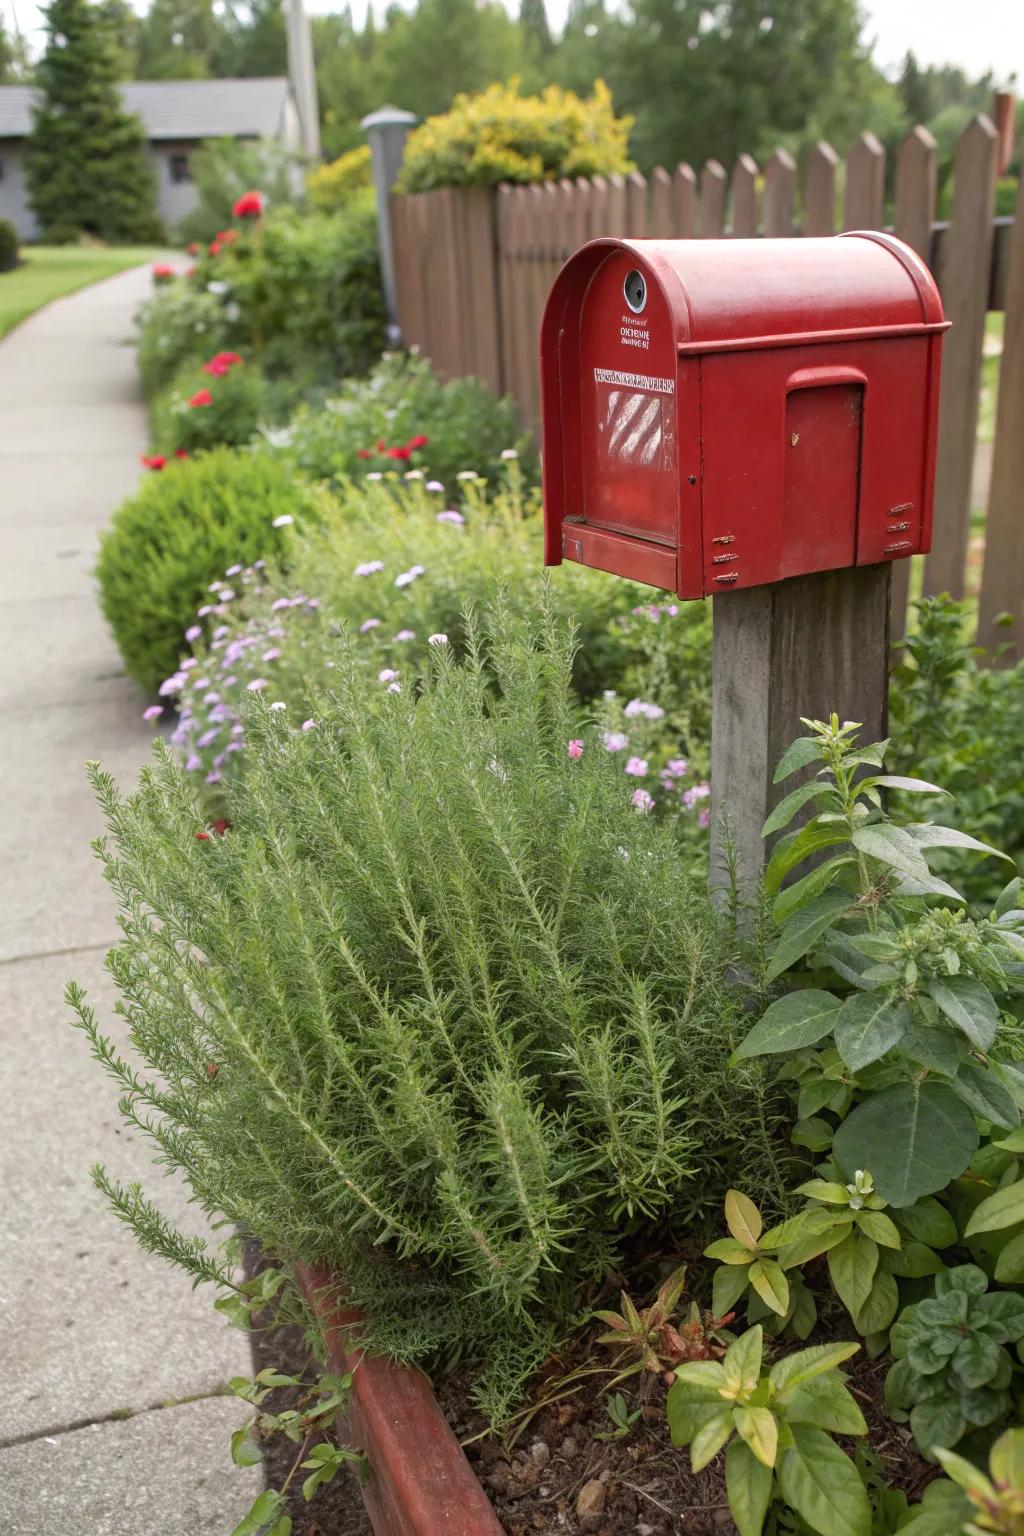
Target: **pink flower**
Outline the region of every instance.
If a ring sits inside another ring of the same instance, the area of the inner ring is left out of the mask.
[[[197,625],[191,625],[185,632],[184,638],[190,642],[193,642],[201,638],[202,632],[201,626]]]
[[[142,718],[148,722],[157,719],[163,712],[163,706],[158,704],[154,704],[147,707],[143,712]]]
[[[632,776],[639,777],[646,775],[648,768],[648,760],[635,756],[630,758],[625,766],[625,773]]]
[[[662,776],[667,778],[674,779],[683,777],[689,772],[689,765],[687,759],[669,759],[662,771]]]
[[[603,745],[608,752],[612,753],[624,750],[628,747],[629,741],[628,735],[622,732],[605,732],[602,737]]]
[[[395,642],[402,643],[413,641],[416,637],[415,632],[409,629],[401,629],[394,637]]]
[[[261,216],[264,208],[264,197],[259,191],[251,190],[241,195],[234,204],[232,211],[235,218],[253,219]]]
[[[687,809],[693,809],[698,802],[710,796],[710,785],[705,782],[693,786],[683,792],[682,800]]]
[[[391,668],[384,668],[379,671],[377,680],[383,683],[391,682],[397,678],[398,674],[396,670]]]
[[[379,560],[370,560],[372,561],[362,562],[355,567],[354,574],[358,577],[365,577],[380,572],[384,570],[384,563]]]
[[[256,692],[261,691],[269,685],[269,680],[264,678],[255,678],[247,684],[247,691],[252,691]]]
[[[427,492],[438,493],[443,493],[445,488],[443,483],[437,480],[431,480],[426,482],[425,488]]]
[[[380,626],[382,621],[379,618],[373,617],[365,620],[359,626],[360,633],[365,634]]]
[[[639,788],[633,792],[630,798],[632,804],[640,811],[645,813],[652,810],[655,804],[654,800],[648,792],[642,788]]]
[[[276,647],[272,647],[263,653],[262,658],[264,662],[272,662],[279,658],[281,654],[280,648]]]
[[[400,682],[396,681],[392,681],[387,688],[387,692],[390,694],[400,694],[402,690]]]
[[[573,739],[568,742],[567,748],[567,752],[570,759],[576,760],[582,757],[584,749],[584,742],[580,739]]]
[[[710,826],[711,818],[711,813],[707,808],[703,808],[698,814],[697,820],[699,828],[706,829]]]
[[[302,724],[301,728],[304,733],[315,729],[317,723],[312,719],[307,719]]]
[[[436,514],[436,522],[443,524],[450,524],[456,526],[464,526],[466,519],[460,512],[450,509]]]
[[[628,719],[641,716],[650,720],[656,720],[662,718],[665,712],[661,706],[638,699],[633,699],[625,705],[624,713]]]

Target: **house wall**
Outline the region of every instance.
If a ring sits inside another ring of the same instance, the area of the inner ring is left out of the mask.
[[[36,237],[38,226],[29,202],[24,172],[23,141],[0,139],[0,217],[10,221],[17,231],[20,239],[27,241]]]
[[[195,141],[161,141],[150,145],[150,154],[156,175],[158,212],[170,235],[174,237],[180,220],[194,208],[198,200],[195,184],[191,180],[176,182],[173,175],[174,161],[183,156],[191,159],[198,147]]]

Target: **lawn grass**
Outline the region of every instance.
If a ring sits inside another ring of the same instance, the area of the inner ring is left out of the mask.
[[[134,266],[148,262],[161,253],[146,247],[112,248],[73,246],[49,247],[24,247],[22,264],[11,272],[0,273],[0,338],[35,311],[50,301]]]

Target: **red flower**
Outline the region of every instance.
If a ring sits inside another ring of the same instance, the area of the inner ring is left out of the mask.
[[[218,235],[218,239],[224,244],[232,244],[236,242],[238,238],[238,232],[232,228],[222,232]]]
[[[416,435],[407,442],[406,447],[411,451],[417,450],[427,445],[429,441],[428,437],[421,435]]]
[[[141,463],[147,468],[154,471],[160,471],[164,469],[167,461],[164,455],[157,454],[153,455],[141,455]]]
[[[196,840],[205,841],[210,840],[210,833],[204,830],[200,830],[195,833]]]
[[[203,388],[190,398],[188,402],[189,406],[195,408],[212,406],[213,402],[213,398],[209,389]]]
[[[215,240],[209,245],[209,253],[212,257],[218,255],[222,248],[221,241]]]
[[[186,249],[188,255],[195,257],[199,255],[201,250],[201,245],[197,242],[194,241],[189,243]]]
[[[379,454],[387,454],[387,446],[383,439],[378,439],[376,446],[376,452]]]
[[[238,218],[258,218],[263,214],[264,201],[263,196],[260,192],[253,190],[243,194],[238,198],[233,207],[233,217]]]
[[[189,458],[189,454],[188,451],[182,448],[175,449],[175,458],[181,460]]]
[[[154,283],[159,284],[165,284],[173,281],[177,274],[174,268],[167,264],[159,263],[152,266],[152,275]]]
[[[387,457],[394,460],[407,461],[410,459],[412,450],[407,446],[396,446],[387,450]]]
[[[362,460],[368,460],[375,456],[371,450],[363,449],[357,450],[357,457]]]
[[[223,836],[227,830],[231,828],[232,824],[229,818],[219,818],[211,821],[211,827],[218,835]]]
[[[221,351],[203,365],[203,371],[215,377],[223,376],[230,372],[232,367],[242,365],[243,359],[239,354],[227,351]]]

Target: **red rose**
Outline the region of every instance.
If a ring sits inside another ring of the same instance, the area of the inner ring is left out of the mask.
[[[370,460],[374,455],[371,450],[363,449],[357,450],[357,457],[362,460]]]
[[[178,448],[175,452],[175,458],[181,460],[189,458],[189,454],[188,451],[182,448]]]
[[[189,406],[195,408],[212,406],[213,402],[213,398],[211,393],[208,388],[203,388],[190,398],[188,402]]]
[[[376,446],[376,452],[379,454],[386,454],[388,450],[385,441],[382,439],[378,439]]]
[[[387,450],[387,457],[394,460],[407,461],[411,458],[411,449],[407,446],[396,446]]]
[[[152,275],[154,283],[160,285],[166,284],[174,280],[177,274],[174,268],[167,264],[155,264],[152,268]]]
[[[227,830],[231,828],[232,824],[229,818],[218,818],[211,822],[212,830],[219,835],[223,836]]]
[[[212,257],[218,255],[222,248],[222,243],[215,239],[209,246],[209,253]]]
[[[232,210],[234,218],[258,218],[263,214],[264,201],[263,196],[260,192],[253,190],[242,194],[235,203]]]
[[[141,455],[141,463],[147,468],[154,471],[160,471],[164,469],[167,461],[166,456],[157,454],[155,455]]]
[[[416,435],[407,442],[406,446],[409,450],[414,451],[419,449],[427,445],[429,440],[425,435]]]
[[[230,372],[231,368],[243,364],[243,359],[238,353],[223,351],[217,354],[203,365],[203,371],[214,377],[220,377]]]
[[[195,833],[196,840],[205,841],[210,840],[210,834],[204,830],[200,830]]]

